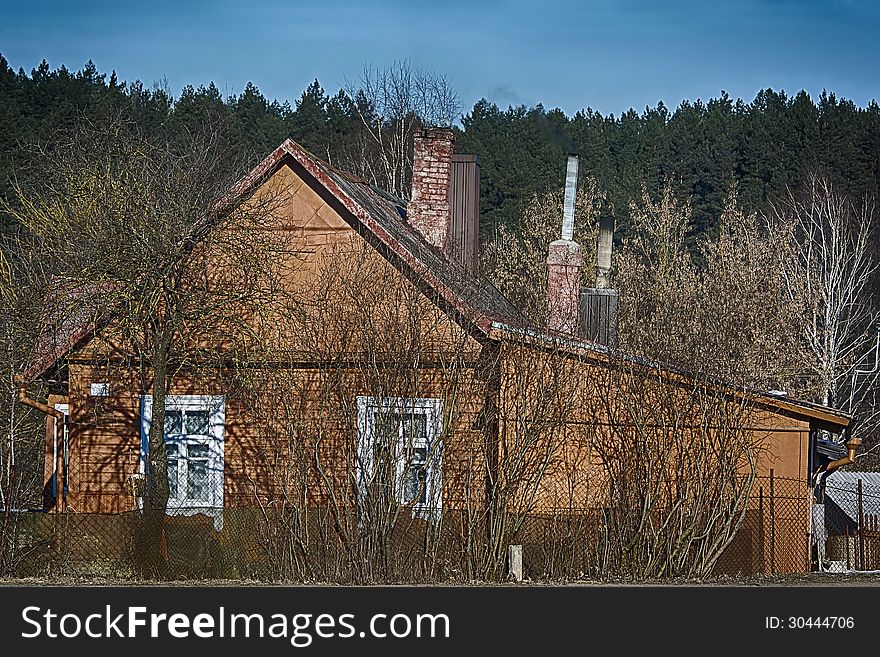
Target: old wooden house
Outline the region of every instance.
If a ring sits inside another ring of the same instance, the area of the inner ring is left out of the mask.
[[[467,552],[479,525],[481,553],[501,555],[507,542],[529,543],[527,517],[586,517],[591,510],[638,506],[655,487],[657,510],[681,490],[681,480],[712,482],[705,500],[745,494],[749,515],[759,510],[754,482],[770,476],[800,482],[787,506],[777,503],[776,518],[743,527],[752,570],[765,570],[764,548],[772,521],[775,541],[791,546],[790,555],[772,566],[778,571],[809,569],[811,476],[831,461],[815,451],[819,435],[843,437],[851,420],[837,410],[702,379],[619,353],[613,339],[613,295],[600,286],[586,294],[580,288],[581,247],[572,241],[570,215],[563,216],[562,236],[548,253],[548,321],[540,326],[525,317],[477,271],[479,159],[453,154],[452,130],[427,129],[415,138],[412,200],[405,202],[333,167],[288,140],[278,147],[244,181],[255,197],[270,193],[278,200],[271,215],[279,245],[273,262],[288,296],[260,324],[258,348],[199,371],[179,370],[170,380],[165,417],[171,516],[205,516],[219,532],[230,509],[260,509],[260,517],[301,518],[309,512],[328,519],[323,544],[363,535],[365,525],[389,537],[403,518],[422,527],[453,526],[459,551]],[[55,512],[117,514],[139,512],[143,479],[150,476],[147,434],[153,415],[149,375],[129,361],[109,358],[114,313],[96,312],[83,286],[57,290],[76,311],[55,322],[37,345],[29,368],[22,373],[20,400],[47,412],[45,467],[48,506]],[[50,392],[46,405],[30,398],[28,386],[43,384]],[[714,444],[713,458],[695,459],[693,445]],[[570,169],[566,196],[572,199],[577,177]],[[735,480],[749,475],[748,490],[736,490]],[[691,503],[699,505],[699,494],[687,492]]]

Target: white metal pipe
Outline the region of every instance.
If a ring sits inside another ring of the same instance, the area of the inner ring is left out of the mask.
[[[578,156],[573,154],[568,156],[565,186],[562,232],[561,237],[562,240],[572,241],[573,239],[575,204],[578,174]]]

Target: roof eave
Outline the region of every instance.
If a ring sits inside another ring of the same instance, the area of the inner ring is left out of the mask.
[[[586,358],[600,365],[610,365],[612,356],[621,357],[633,364],[658,370],[668,376],[684,380],[695,381],[696,377],[683,372],[677,372],[661,363],[614,351],[606,347],[571,336],[552,334],[536,329],[515,327],[496,321],[491,324],[489,337],[498,340],[503,340],[513,334],[528,341],[538,343],[545,348],[562,349],[574,355]],[[832,408],[770,394],[763,391],[751,390],[723,381],[716,381],[715,385],[722,385],[738,396],[753,400],[760,405],[812,420],[823,428],[838,432],[848,428],[852,422],[852,416]]]

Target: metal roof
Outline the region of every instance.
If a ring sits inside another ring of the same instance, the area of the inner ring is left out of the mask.
[[[816,449],[817,453],[830,459],[834,460],[845,457],[848,452],[846,446],[839,442],[822,438],[817,438],[816,443]]]
[[[866,515],[880,515],[880,472],[867,472],[836,470],[827,477],[825,491],[825,523],[829,531],[842,532],[848,528],[851,532],[858,524],[858,481],[862,480],[862,512]]]

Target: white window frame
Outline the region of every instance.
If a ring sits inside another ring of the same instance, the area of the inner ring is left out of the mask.
[[[186,479],[184,470],[178,467],[178,497],[169,497],[166,513],[170,515],[190,515],[211,510],[222,510],[224,502],[225,466],[225,395],[167,395],[165,405],[166,411],[208,411],[208,435],[178,433],[172,441],[188,444],[200,444],[208,446],[208,461],[207,465],[210,495],[208,500],[194,500],[185,498]],[[153,395],[142,395],[141,445],[139,471],[143,476],[146,472],[146,464],[148,457],[148,438],[152,420]],[[222,515],[215,514],[215,518],[221,523]],[[170,441],[166,435],[166,443]]]
[[[378,412],[388,412],[422,414],[426,416],[426,433],[424,445],[414,445],[410,447],[426,447],[425,502],[409,503],[414,517],[439,519],[442,511],[442,451],[443,400],[432,398],[381,398],[357,396],[358,430],[357,470],[358,492],[363,500],[366,496],[373,476],[376,430],[376,416]],[[396,502],[403,504],[403,478],[410,463],[406,458],[405,449],[401,435],[393,448],[397,459],[394,485]]]
[[[69,486],[67,474],[69,470],[69,440],[68,427],[69,403],[55,403],[54,408],[62,413],[63,417],[60,421],[60,433],[59,429],[59,418],[53,418],[53,451],[52,474],[52,488],[57,506],[59,498],[66,496]],[[63,457],[64,469],[63,473],[58,472],[59,437]]]

